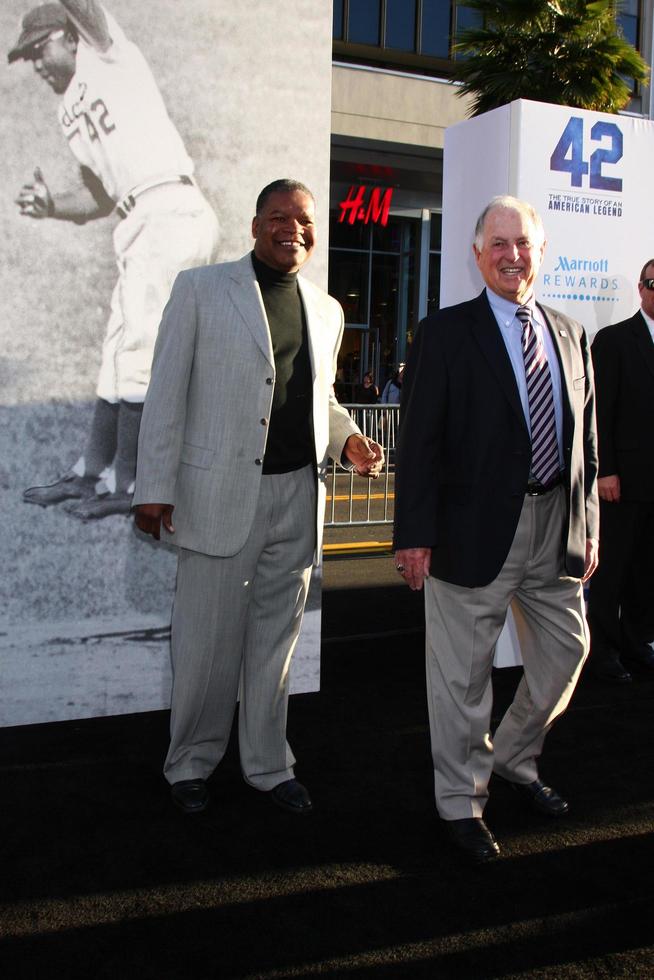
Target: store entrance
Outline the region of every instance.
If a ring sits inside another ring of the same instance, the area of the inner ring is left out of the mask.
[[[336,397],[341,402],[358,403],[365,373],[371,372],[374,380],[380,376],[380,353],[379,332],[378,328],[367,328],[352,326],[346,328],[339,354],[335,388]]]
[[[358,224],[351,225],[332,220],[329,271],[329,291],[344,307],[346,328],[339,356],[335,391],[340,402],[354,403],[365,373],[371,371],[379,392],[394,373],[399,362],[405,360],[407,333],[413,330],[416,310],[416,247],[420,233],[420,218],[391,216],[386,226]]]

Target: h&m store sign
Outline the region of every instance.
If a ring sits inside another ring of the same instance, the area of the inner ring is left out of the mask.
[[[345,198],[338,205],[340,212],[338,222],[353,225],[357,223],[370,224],[378,224],[385,228],[388,221],[393,192],[392,188],[369,187],[365,185],[351,185]]]

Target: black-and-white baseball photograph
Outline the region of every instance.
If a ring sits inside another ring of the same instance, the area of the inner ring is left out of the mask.
[[[258,193],[268,182],[287,177],[305,182],[315,195],[318,226],[324,229],[307,276],[325,287],[329,166],[331,41],[331,9],[302,0],[291,8],[262,2],[240,6],[222,0],[143,0],[69,0],[32,6],[28,0],[5,0],[0,15],[6,57],[0,75],[2,147],[2,315],[0,489],[3,513],[0,726],[167,708],[170,692],[169,633],[176,560],[174,549],[137,531],[131,515],[139,432],[160,320],[179,271],[239,258],[252,250],[251,225]],[[293,669],[292,691],[315,690],[319,679],[320,579],[315,575]]]

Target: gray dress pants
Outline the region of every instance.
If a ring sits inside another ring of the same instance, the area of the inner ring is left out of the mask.
[[[242,772],[248,784],[267,792],[293,775],[294,758],[286,739],[286,727],[290,662],[299,635],[315,549],[316,521],[316,477],[314,465],[290,473],[263,475],[256,517],[244,548],[232,557],[214,557],[180,548],[171,640],[173,675],[170,746],[163,770],[168,782],[209,776],[222,758],[228,742],[240,686],[239,747]]]

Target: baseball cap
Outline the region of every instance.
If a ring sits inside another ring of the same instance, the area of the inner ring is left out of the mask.
[[[46,3],[34,8],[24,15],[21,25],[21,33],[16,44],[10,51],[8,55],[8,60],[10,64],[21,58],[25,58],[32,46],[46,39],[50,33],[58,29],[66,29],[70,24],[65,8],[59,3]]]

